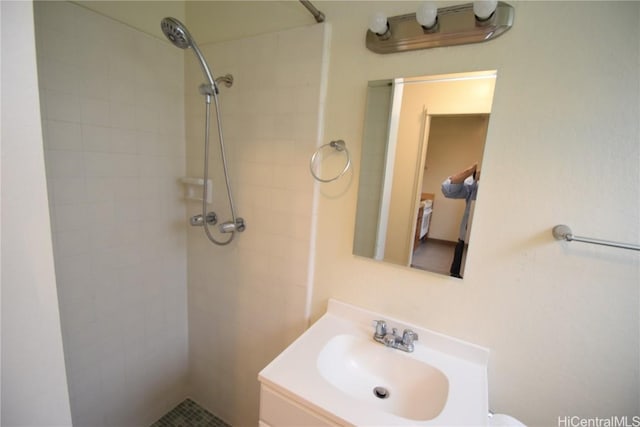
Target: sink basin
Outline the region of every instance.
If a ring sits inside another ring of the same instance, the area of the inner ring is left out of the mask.
[[[354,335],[340,334],[330,339],[319,354],[317,362],[318,369],[323,378],[339,390],[360,400],[404,418],[417,421],[430,420],[439,415],[447,400],[449,389],[449,381],[442,371],[426,363],[421,362],[398,350],[384,347],[375,341]]]
[[[261,385],[320,415],[332,425],[349,426],[480,426],[487,424],[488,404],[487,377],[488,350],[484,348],[378,313],[331,299],[325,314],[258,374]],[[373,329],[370,322],[375,319],[384,319],[391,328],[414,330],[419,336],[412,353],[386,347],[373,340]]]

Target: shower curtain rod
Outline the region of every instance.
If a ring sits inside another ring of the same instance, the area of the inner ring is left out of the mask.
[[[320,23],[324,22],[325,18],[325,15],[320,11],[308,0],[299,0],[302,5],[312,14],[316,21],[316,22]]]

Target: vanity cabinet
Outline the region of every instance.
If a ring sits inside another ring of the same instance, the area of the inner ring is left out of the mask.
[[[310,408],[280,393],[262,383],[260,391],[260,416],[259,427],[325,427],[325,426],[336,427],[341,425],[332,421]]]

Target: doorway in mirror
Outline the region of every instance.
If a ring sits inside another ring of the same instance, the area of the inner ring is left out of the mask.
[[[478,164],[477,172],[481,170],[481,162],[485,144],[490,114],[460,114],[456,115],[434,115],[424,119],[431,122],[427,128],[429,133],[425,139],[426,147],[422,148],[425,156],[424,166],[419,177],[422,191],[418,208],[416,231],[411,263],[411,267],[443,274],[452,274],[457,277],[463,275],[468,245],[464,242],[459,245],[460,254],[455,262],[455,251],[459,241],[467,242],[472,224],[474,200],[457,199],[447,198],[441,190],[443,182],[459,171],[464,170],[471,164]],[[429,212],[427,229],[424,233],[425,211]],[[479,173],[476,172],[476,182],[479,182]],[[465,209],[469,210],[465,216]]]

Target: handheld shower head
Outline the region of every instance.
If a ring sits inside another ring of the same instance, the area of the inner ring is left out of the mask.
[[[182,49],[192,48],[200,63],[204,74],[211,88],[215,88],[215,82],[212,74],[204,57],[200,51],[195,41],[188,31],[185,25],[175,18],[167,17],[161,20],[161,28],[165,36],[176,46]]]
[[[170,40],[173,44],[182,49],[188,49],[191,45],[192,37],[181,22],[174,18],[170,17],[165,17],[161,22],[161,28],[166,37]]]

